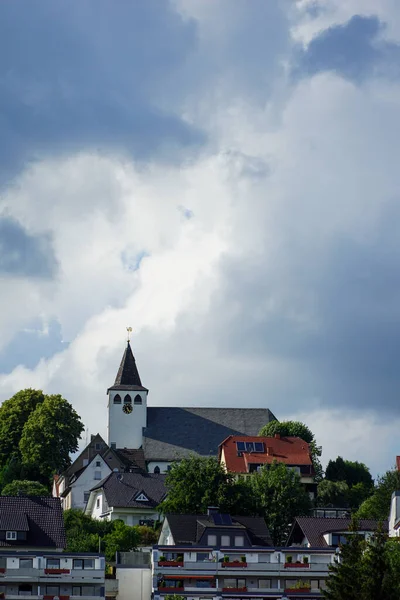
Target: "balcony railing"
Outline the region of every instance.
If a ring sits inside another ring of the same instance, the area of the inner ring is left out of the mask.
[[[44,571],[45,574],[70,574],[70,569],[54,568],[45,568]]]
[[[295,562],[297,563],[284,563],[284,567],[285,569],[292,568],[297,569],[310,568],[310,564],[308,563],[299,563]]]
[[[183,592],[185,588],[181,587],[173,587],[165,586],[163,587],[158,587],[158,591],[162,593],[176,593]]]
[[[247,592],[247,587],[241,587],[235,588],[229,587],[225,587],[221,589],[223,593],[238,593]]]
[[[183,561],[169,560],[171,561],[166,560],[164,561],[158,561],[158,566],[171,567],[182,567],[184,566],[184,562]]]

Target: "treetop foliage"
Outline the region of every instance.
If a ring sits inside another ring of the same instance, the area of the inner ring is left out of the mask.
[[[375,487],[371,496],[366,499],[361,505],[357,513],[357,518],[370,519],[385,520],[388,518],[390,510],[390,505],[392,493],[400,488],[400,473],[396,469],[387,471],[383,476],[378,477]]]
[[[355,461],[345,460],[342,457],[338,456],[336,460],[330,460],[328,463],[325,474],[326,479],[333,481],[345,481],[350,488],[355,485],[361,483],[368,487],[373,487],[374,482],[368,467],[363,463]]]
[[[258,436],[272,437],[276,434],[286,437],[299,437],[308,443],[315,442],[314,435],[308,427],[303,423],[296,421],[281,421],[274,420],[263,426],[260,430]]]
[[[35,481],[23,480],[16,480],[6,485],[2,490],[1,495],[4,496],[50,496],[50,493],[47,487],[40,483]]]

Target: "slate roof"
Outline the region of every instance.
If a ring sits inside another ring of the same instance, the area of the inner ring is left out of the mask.
[[[147,391],[142,385],[139,374],[129,341],[128,340],[117,374],[114,384],[107,392],[110,390],[126,390],[124,389]]]
[[[146,461],[145,461],[143,449],[125,449],[117,449],[114,451],[127,470],[132,469],[141,470],[146,472]]]
[[[166,494],[165,479],[165,475],[161,474],[139,473],[117,473],[113,472],[91,489],[91,491],[103,488],[108,507],[131,508],[156,508],[164,498]],[[148,499],[148,502],[136,501],[136,497],[142,492]]]
[[[143,448],[146,461],[171,461],[191,453],[195,453],[204,456],[216,456],[218,452],[218,446],[230,435],[256,436],[262,426],[277,419],[269,409],[259,408],[205,408],[183,407],[147,407],[147,425],[143,433]]]
[[[303,517],[297,517],[293,525],[292,530],[289,536],[287,545],[296,544],[300,542],[299,533],[306,537],[310,545],[316,547],[329,547],[323,534],[335,532],[343,532],[347,531],[351,523],[351,518],[345,518]],[[362,519],[359,522],[359,531],[375,531],[380,523],[376,520]],[[388,528],[388,522],[383,522],[383,528],[386,532]]]
[[[230,436],[220,444],[219,454],[221,454],[223,449],[227,471],[235,473],[247,473],[250,469],[250,464],[270,464],[274,461],[281,462],[288,465],[295,466],[309,466],[311,475],[312,462],[308,443],[297,437],[260,437]],[[264,452],[247,452],[245,451],[238,453],[237,448],[237,442],[262,442],[264,447]]]
[[[167,519],[175,544],[175,545],[184,544],[196,545],[199,541],[206,528],[210,527],[215,528],[216,526],[212,517],[207,515],[179,514],[167,514],[165,518]],[[241,530],[246,529],[250,540],[253,546],[273,546],[268,529],[263,518],[259,517],[232,516],[232,525],[228,526],[229,530]],[[218,525],[218,529],[225,529],[227,526]]]
[[[17,547],[39,547],[51,550],[58,548],[65,548],[66,544],[66,540],[61,502],[59,498],[34,496],[26,497],[16,497],[0,496],[0,528],[2,531],[6,530],[27,531],[27,540],[0,540],[0,546],[12,548]],[[13,526],[12,530],[7,528]]]

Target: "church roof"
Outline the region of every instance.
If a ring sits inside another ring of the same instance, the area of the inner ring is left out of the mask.
[[[219,446],[229,435],[237,435],[256,436],[262,426],[277,419],[269,409],[257,408],[204,408],[182,407],[147,407],[147,425],[143,433],[143,448],[146,461],[171,461],[193,453],[203,456],[217,456]]]
[[[128,340],[117,374],[114,384],[107,392],[110,390],[122,390],[145,391],[149,391],[144,387],[142,385],[139,374],[129,341]]]

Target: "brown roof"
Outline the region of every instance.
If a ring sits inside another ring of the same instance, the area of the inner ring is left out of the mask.
[[[344,532],[348,530],[351,523],[351,518],[335,518],[313,517],[297,517],[294,523],[286,545],[291,545],[300,543],[299,534],[307,539],[309,543],[312,547],[329,547],[323,534],[335,532]],[[380,523],[376,520],[362,519],[359,522],[359,531],[375,531]],[[386,521],[382,525],[384,530],[388,530],[388,525]]]

